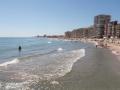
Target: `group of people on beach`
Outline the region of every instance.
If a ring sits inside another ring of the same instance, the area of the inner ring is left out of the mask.
[[[103,43],[102,41],[97,42],[96,40],[95,45],[97,49],[98,46],[102,47],[107,48],[107,43]]]

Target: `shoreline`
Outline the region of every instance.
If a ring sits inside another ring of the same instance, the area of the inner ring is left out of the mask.
[[[85,57],[81,58],[81,60],[79,60],[75,63],[74,64],[71,72],[62,77],[58,79],[58,82],[66,89],[62,89],[64,90],[68,89],[69,90],[113,90],[110,88],[120,88],[118,84],[120,82],[118,78],[115,77],[114,78],[114,74],[113,77],[111,73],[112,69],[112,66],[111,69],[109,69],[108,68],[109,66],[110,65],[115,67],[115,71],[119,66],[119,62],[120,63],[116,58],[116,56],[111,54],[108,50],[108,49],[101,48],[97,48],[97,49],[93,47],[89,47],[91,48],[87,48],[87,52]],[[102,55],[106,55],[105,57]],[[114,72],[116,73],[119,71]],[[109,70],[111,71],[109,73]],[[118,79],[118,83],[117,80],[117,79]],[[117,66],[116,64],[117,62]]]
[[[120,41],[117,40],[113,42],[112,43],[111,39],[107,40],[103,39],[94,39],[88,38],[84,38],[78,39],[73,38],[69,39],[62,39],[65,41],[78,41],[86,43],[91,43],[96,46],[97,43],[99,49],[100,48],[106,48],[110,50],[114,55],[119,56],[120,56]]]
[[[116,39],[109,39],[103,38],[105,39],[101,39],[93,38],[95,39],[91,38],[49,38],[47,39],[53,40],[57,40],[70,41],[76,41],[86,43],[90,43],[94,45],[96,47],[97,44],[97,48],[105,48],[111,51],[111,53],[115,55],[119,60],[120,58],[120,40]]]
[[[120,56],[120,44],[113,43],[108,40],[109,41],[102,40],[102,45],[99,44],[100,42],[100,40],[94,40],[94,39],[89,42],[93,43],[95,46],[97,42],[98,43],[100,46],[100,47],[109,49],[112,53],[113,54],[117,56]]]
[[[119,74],[120,63],[117,57],[110,52],[109,49],[110,48],[96,48],[94,45],[97,42],[93,40],[88,40],[88,41],[84,39],[81,40],[83,41],[85,41],[86,45],[87,43],[89,48],[86,48],[86,53],[85,57],[82,58],[76,62],[74,64],[71,71],[65,75],[61,77],[57,78],[51,82],[52,81],[43,81],[41,84],[46,86],[51,90],[99,90],[113,90],[110,88],[120,89],[120,78],[118,74]],[[70,40],[73,41],[77,41],[75,40]],[[79,42],[80,40],[76,40]],[[92,42],[93,44],[92,46],[91,44]],[[115,68],[115,72],[114,70]]]

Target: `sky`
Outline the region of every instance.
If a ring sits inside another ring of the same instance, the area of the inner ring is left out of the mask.
[[[112,16],[112,20],[116,20],[120,21],[120,11],[119,7],[120,3],[120,0],[0,0],[0,37],[20,37],[31,36],[47,34],[47,35],[64,34],[65,31],[70,31],[77,28],[86,27],[93,25],[94,17],[95,16],[101,14],[108,14]]]

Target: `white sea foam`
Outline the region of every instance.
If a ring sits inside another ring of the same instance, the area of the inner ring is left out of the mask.
[[[61,76],[59,77],[63,76],[71,71],[74,64],[76,62],[79,60],[81,60],[79,59],[85,56],[85,49],[81,49],[79,50],[75,50],[71,52],[73,53],[69,54],[71,56],[66,56],[67,59],[69,59],[65,61],[63,65],[62,63],[60,67],[59,65],[58,71],[57,69],[58,72],[57,74],[59,75],[57,76]]]
[[[57,56],[56,57],[57,61],[56,64],[48,66],[46,67],[53,69],[52,72],[50,69],[50,73],[44,74],[44,78],[46,78],[48,80],[54,78],[52,79],[56,78],[61,77],[65,75],[71,71],[74,64],[76,62],[79,60],[81,60],[79,59],[85,56],[85,49],[82,49],[78,50],[74,50],[66,54],[67,53],[61,53],[60,57],[59,55]]]
[[[63,51],[63,48],[58,48],[57,50],[59,51]]]
[[[1,67],[6,66],[13,64],[19,63],[19,60],[16,58],[10,61],[5,62],[1,64],[0,65]]]
[[[60,83],[57,81],[51,81],[50,83],[54,85],[56,85]]]
[[[20,76],[26,78],[26,77],[29,79],[22,82],[0,82],[0,90],[34,90],[35,89],[30,89],[29,85],[31,84],[31,85],[37,82],[37,80],[39,80],[38,76],[25,73],[20,72],[20,74],[23,76]],[[16,77],[20,78],[19,77],[19,76],[16,75]],[[14,74],[13,77],[15,78]],[[19,74],[18,73],[18,75],[19,75]],[[35,82],[34,83],[34,81],[35,81]],[[5,89],[3,89],[3,88],[4,88]]]
[[[49,44],[53,42],[49,41],[48,41]]]
[[[120,55],[119,52],[116,51],[112,51],[112,53],[116,55]]]
[[[43,65],[43,67],[39,67],[34,70],[39,71],[37,72],[32,75],[32,73],[24,73],[20,72],[14,76],[13,74],[14,79],[16,76],[17,78],[25,80],[24,82],[18,83],[6,83],[6,87],[5,85],[6,89],[4,90],[31,90],[33,89],[29,88],[29,86],[35,83],[39,82],[39,80],[48,80],[52,81],[49,83],[55,85],[61,84],[57,81],[55,81],[55,78],[57,78],[61,77],[65,75],[71,71],[74,64],[76,62],[81,58],[85,56],[85,49],[79,49],[81,50],[76,50],[60,53],[54,56],[55,57],[50,56],[49,58],[51,59],[55,59],[55,61],[53,60],[55,62],[50,62],[52,63],[44,67]],[[17,59],[13,60],[15,61],[10,61],[9,63],[7,62],[0,65],[1,66],[6,66],[6,65],[18,63],[20,61]],[[1,85],[0,85],[1,88],[3,86]],[[40,75],[39,73],[40,71]],[[37,74],[38,72],[38,76]]]
[[[25,81],[27,82],[15,83],[6,83],[0,82],[0,90],[32,90],[27,86],[24,85],[29,84],[29,82]]]

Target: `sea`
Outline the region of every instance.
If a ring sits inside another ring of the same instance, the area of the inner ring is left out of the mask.
[[[85,56],[85,48],[87,47],[85,43],[78,41],[62,40],[58,39],[38,38],[33,37],[25,38],[19,38],[1,37],[0,40],[0,90],[46,90],[50,90],[48,86],[44,84],[46,83],[50,85],[59,85],[59,82],[55,79],[65,75],[71,71],[74,64],[78,60]],[[23,47],[22,48],[21,53],[18,49],[19,46]]]

